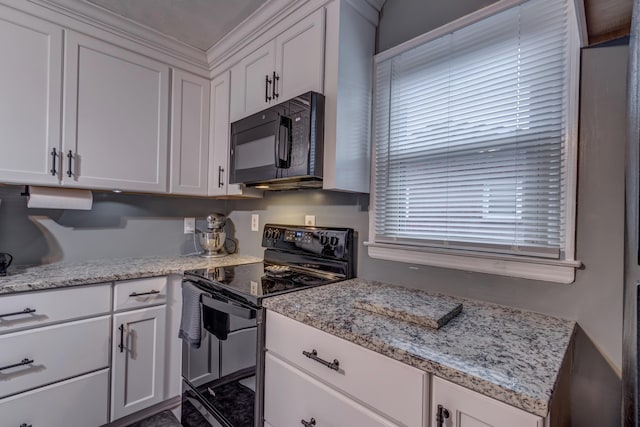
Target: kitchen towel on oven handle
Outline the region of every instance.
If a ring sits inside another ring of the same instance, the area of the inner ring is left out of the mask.
[[[209,294],[188,281],[183,281],[182,286],[182,308],[180,329],[179,333],[179,337],[188,343],[191,347],[196,349],[200,347],[202,333],[201,326],[201,310],[200,301],[203,294],[211,296]]]

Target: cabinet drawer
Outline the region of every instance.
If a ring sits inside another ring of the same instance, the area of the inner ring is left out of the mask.
[[[402,424],[410,426],[422,426],[426,406],[428,401],[425,384],[426,376],[424,372],[344,340],[271,311],[267,311],[266,347],[269,352],[273,352],[309,373],[396,420]],[[330,369],[317,361],[303,355],[303,351],[311,353],[314,349],[317,353],[317,357],[329,362],[340,361],[338,370]]]
[[[4,296],[0,297],[0,334],[37,326],[42,326],[56,322],[69,320],[106,313],[110,311],[111,305],[111,284],[103,284],[96,286],[86,286],[37,292],[30,292]],[[36,310],[28,313],[16,314],[25,311]]]
[[[114,311],[125,310],[166,303],[167,297],[167,276],[149,278],[132,280],[120,282],[116,282],[114,288]]]
[[[101,317],[7,334],[0,337],[0,368],[20,363],[25,360],[33,362],[0,370],[0,398],[102,368],[108,367],[110,327],[110,316]]]
[[[265,420],[274,427],[291,427],[301,425],[301,419],[310,422],[311,418],[315,419],[317,426],[393,426],[394,424],[372,412],[333,389],[309,376],[271,354],[267,353],[265,360]]]
[[[108,411],[108,389],[109,369],[99,371],[14,396],[0,400],[0,414],[2,414],[2,426],[17,426],[25,425],[55,427],[97,427],[107,423]]]

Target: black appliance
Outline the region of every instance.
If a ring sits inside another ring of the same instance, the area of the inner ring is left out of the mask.
[[[0,276],[6,276],[8,267],[10,266],[13,260],[13,256],[8,253],[0,253]]]
[[[268,189],[321,188],[323,172],[324,95],[314,92],[309,92],[281,103],[231,124],[230,177],[230,183],[239,183],[247,186]]]
[[[202,339],[200,347],[196,349],[183,342],[183,361],[182,426],[187,427],[221,426],[226,427],[263,427],[264,353],[264,310],[261,305],[263,298],[352,278],[356,275],[355,235],[353,229],[274,225],[266,224],[263,232],[264,262],[225,267],[186,271],[184,280],[204,291],[200,298]]]

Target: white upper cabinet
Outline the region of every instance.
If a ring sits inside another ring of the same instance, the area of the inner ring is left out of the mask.
[[[2,63],[0,69],[0,141],[0,182],[19,184],[28,183],[57,185],[59,178],[59,168],[62,72],[62,39],[63,31],[61,27],[5,7],[0,7],[0,52],[2,52]]]
[[[267,107],[272,97],[272,89],[269,82],[275,69],[275,56],[274,43],[270,42],[255,51],[244,58],[231,69],[231,80],[230,121],[233,122],[243,117],[250,115]]]
[[[107,43],[69,30],[66,37],[66,52],[64,102],[65,114],[64,126],[63,183],[70,181],[69,185],[77,187],[112,189],[152,192],[167,192],[169,66]]]
[[[210,129],[209,167],[208,196],[255,197],[262,197],[262,192],[252,188],[245,188],[238,184],[228,184],[229,171],[230,127],[229,113],[230,109],[230,73],[226,71],[211,81],[211,106]]]
[[[207,196],[209,142],[210,80],[179,70],[174,70],[172,77],[172,125],[171,148],[170,192],[175,194]]]
[[[275,103],[287,100],[309,91],[323,93],[324,71],[325,13],[324,8],[314,13],[278,36],[275,41],[276,48],[275,93]]]
[[[324,73],[324,9],[320,9],[283,32],[275,38],[245,57],[237,64],[231,68],[231,102],[230,121],[232,122],[260,111],[271,105],[276,104],[311,90],[322,93],[323,89]]]

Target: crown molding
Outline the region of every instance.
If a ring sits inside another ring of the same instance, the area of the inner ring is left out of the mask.
[[[235,53],[251,43],[285,16],[309,2],[311,0],[269,0],[232,30],[217,43],[207,50],[206,55],[209,68],[212,70],[217,66],[231,57]]]
[[[96,5],[90,4],[84,1],[72,0],[27,0],[29,1],[2,0],[2,3],[16,4],[16,9],[23,9],[25,3],[30,3],[57,13],[63,16],[99,29],[120,37],[166,55],[177,60],[194,66],[203,71],[208,71],[208,65],[204,51],[167,36],[155,30],[123,17]]]

